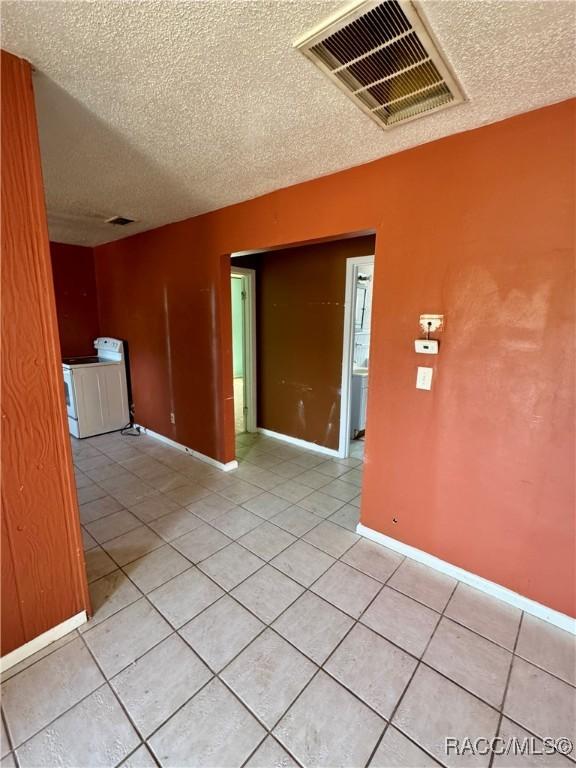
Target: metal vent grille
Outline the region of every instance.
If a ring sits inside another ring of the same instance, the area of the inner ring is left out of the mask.
[[[387,128],[464,101],[463,92],[433,39],[431,32],[413,3],[408,0],[362,0],[298,40],[294,45],[314,62],[371,117],[382,127]]]

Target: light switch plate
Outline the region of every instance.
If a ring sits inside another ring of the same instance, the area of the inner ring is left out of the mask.
[[[433,368],[429,367],[424,367],[418,366],[417,371],[416,388],[423,390],[431,390],[432,378],[433,372]]]

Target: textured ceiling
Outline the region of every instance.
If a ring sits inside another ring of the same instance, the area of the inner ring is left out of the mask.
[[[470,102],[384,132],[291,46],[294,39],[341,5],[327,0],[233,0],[134,2],[64,2],[9,0],[2,2],[2,47],[33,62],[51,238],[63,242],[94,245],[237,202],[554,102],[574,96],[573,42],[575,29],[574,2],[506,0],[424,0],[422,7],[467,94]],[[118,229],[102,222],[115,214],[136,218],[138,223]]]

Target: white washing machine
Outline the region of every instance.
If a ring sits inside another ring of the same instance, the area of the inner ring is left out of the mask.
[[[102,336],[94,341],[96,356],[63,358],[63,371],[69,431],[75,437],[82,438],[122,429],[129,423],[129,411],[124,346],[121,340]]]

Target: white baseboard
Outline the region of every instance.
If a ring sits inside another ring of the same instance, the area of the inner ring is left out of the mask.
[[[320,445],[287,435],[281,434],[265,428],[258,428],[258,432],[264,435],[287,443],[308,450],[332,457],[339,457],[339,451],[335,449],[331,449]]]
[[[432,555],[358,523],[356,532],[361,535],[447,575],[451,576],[464,583],[515,607],[571,633],[576,635],[576,619],[548,607],[489,580],[458,567]]]
[[[0,658],[0,671],[4,672],[20,662],[76,629],[87,621],[86,611],[83,611],[57,625]]]
[[[210,457],[200,453],[163,435],[162,435],[140,425],[133,425],[138,428],[145,434],[153,438],[165,443],[178,450],[188,454],[225,472],[227,472],[238,468],[238,463],[236,460],[226,463],[220,462]]]

